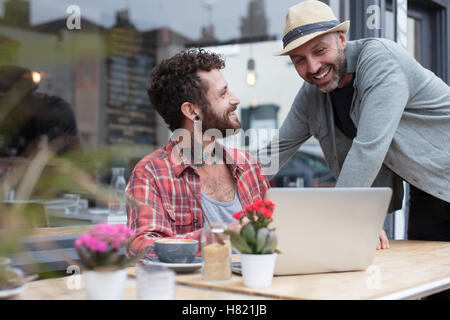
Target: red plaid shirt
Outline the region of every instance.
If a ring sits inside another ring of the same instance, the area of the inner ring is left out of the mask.
[[[142,159],[136,166],[130,178],[126,191],[127,197],[134,200],[134,204],[127,204],[128,227],[137,233],[129,249],[129,253],[133,255],[142,252],[147,245],[152,244],[157,238],[176,238],[195,239],[200,241],[200,236],[202,225],[202,211],[194,197],[201,203],[201,191],[200,178],[177,144],[171,139],[167,145]],[[239,199],[243,207],[263,198],[266,191],[269,187],[268,179],[263,173],[261,166],[251,154],[241,150],[224,148],[224,158],[236,182]],[[190,188],[186,186],[186,180],[189,184]]]

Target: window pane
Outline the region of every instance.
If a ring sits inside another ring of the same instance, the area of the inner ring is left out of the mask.
[[[421,24],[420,20],[409,17],[408,18],[408,24],[407,28],[408,32],[407,39],[408,47],[408,51],[418,62],[423,63],[422,59],[421,50],[420,44],[422,43]]]
[[[395,41],[395,31],[394,27],[395,25],[394,20],[394,16],[392,11],[388,10],[386,10],[385,15],[385,22],[386,20],[385,29],[385,37],[390,40]]]

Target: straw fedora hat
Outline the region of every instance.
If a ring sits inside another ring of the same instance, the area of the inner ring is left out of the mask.
[[[329,6],[322,2],[314,0],[307,0],[289,8],[286,17],[286,22],[283,34],[283,50],[274,54],[275,56],[288,55],[290,51],[302,45],[316,37],[328,33],[342,31],[345,33],[349,30],[350,21],[347,21],[340,23]]]

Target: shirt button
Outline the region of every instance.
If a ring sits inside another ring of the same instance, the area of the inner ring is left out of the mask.
[[[193,190],[193,193],[196,194],[197,194],[197,190]]]
[[[193,220],[194,223],[197,223],[198,221],[197,217],[196,219],[195,217]]]

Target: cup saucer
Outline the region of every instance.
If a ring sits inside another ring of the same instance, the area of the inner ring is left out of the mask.
[[[145,263],[151,265],[156,265],[166,267],[175,271],[176,272],[183,273],[192,272],[198,269],[202,266],[203,260],[201,257],[196,257],[193,262],[189,263],[168,263],[160,262],[158,258],[155,258],[151,260],[145,260]]]

